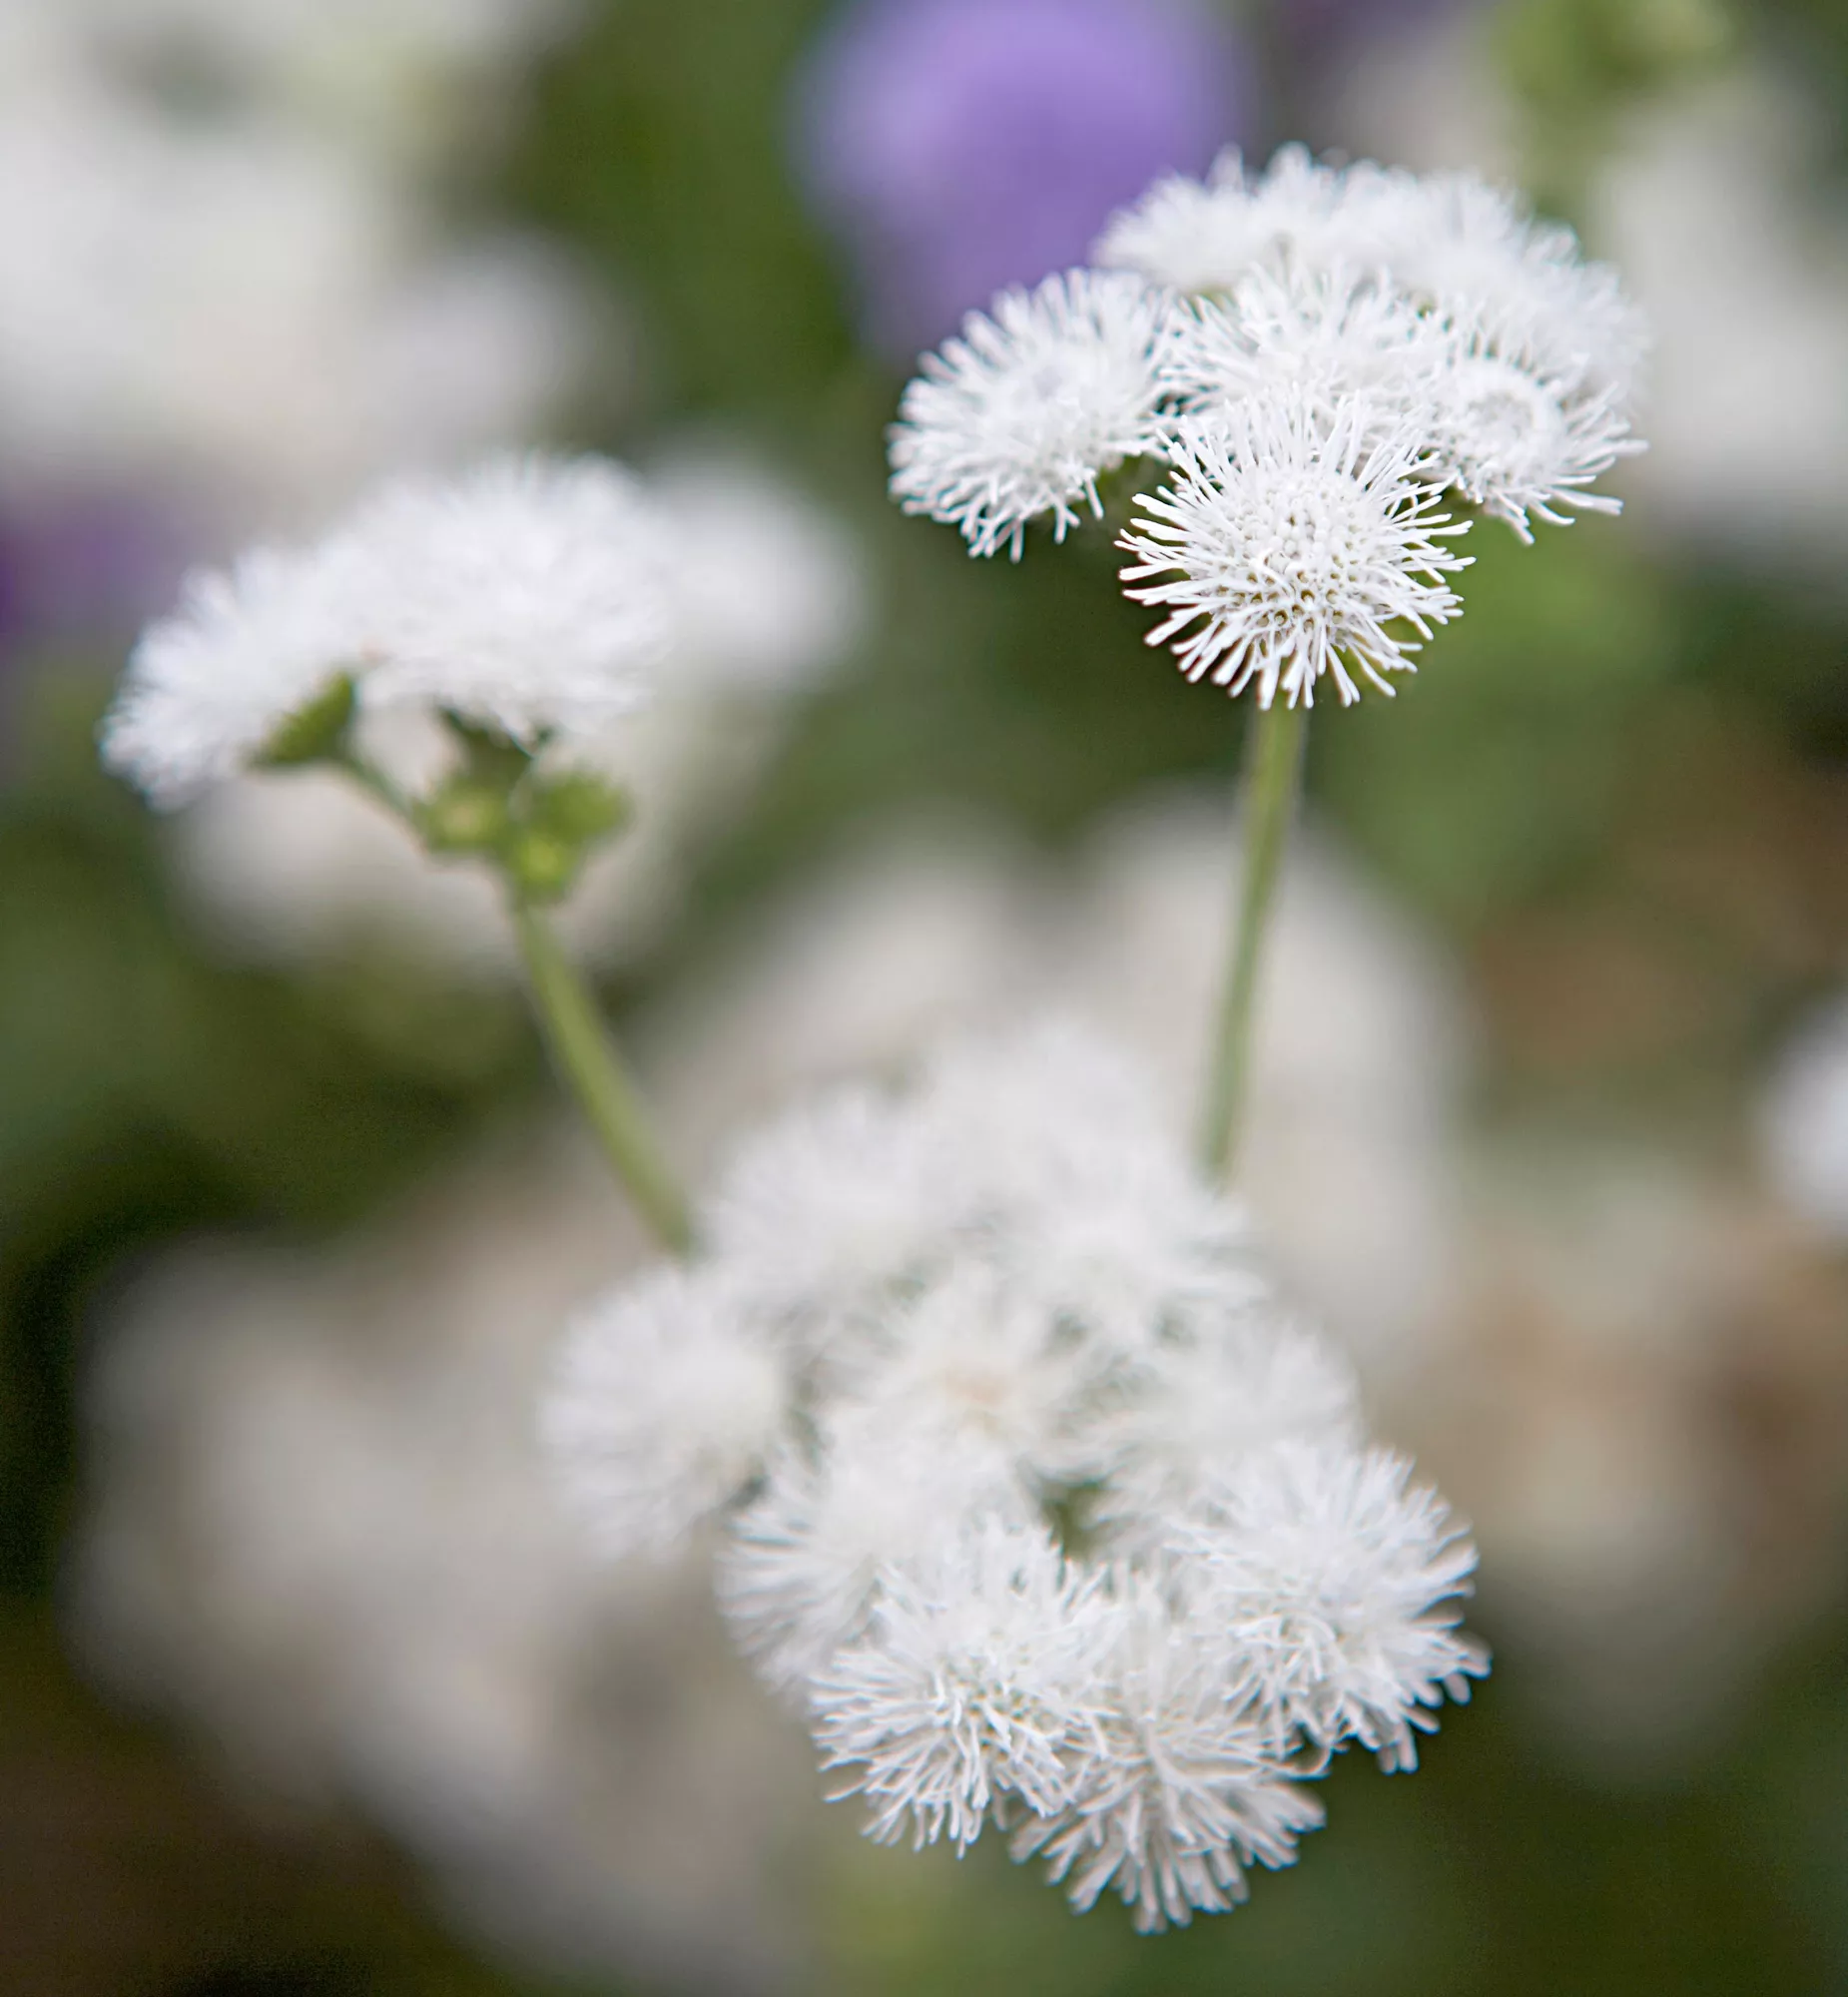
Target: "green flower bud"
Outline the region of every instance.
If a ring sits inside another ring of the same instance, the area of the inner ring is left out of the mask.
[[[527,899],[541,904],[563,900],[576,879],[583,857],[582,845],[528,827],[517,833],[506,849],[506,867],[516,886]]]
[[[506,834],[509,822],[505,792],[463,775],[447,780],[416,812],[416,827],[430,850],[441,852],[480,852],[496,847]]]
[[[570,772],[533,787],[526,814],[528,823],[534,828],[579,845],[602,841],[625,828],[633,816],[633,805],[627,794],[598,776],[585,772]]]

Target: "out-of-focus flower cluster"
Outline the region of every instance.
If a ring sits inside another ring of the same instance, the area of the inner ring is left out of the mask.
[[[805,1744],[772,1724],[696,1584],[671,1574],[616,1576],[592,1557],[539,1474],[531,1411],[560,1313],[637,1247],[612,1220],[606,1175],[574,1146],[550,1140],[498,1146],[333,1250],[310,1254],[210,1240],[192,1244],[143,1282],[100,1357],[90,1407],[96,1502],[71,1580],[75,1632],[97,1674],[121,1696],[184,1714],[245,1791],[268,1804],[357,1807],[420,1857],[462,1926],[530,1960],[704,1991],[784,1988],[797,1945],[776,1869],[801,1842],[810,1779]]]
[[[497,459],[457,482],[410,477],[383,485],[315,543],[249,552],[232,571],[196,574],[180,610],[143,636],[105,732],[107,756],[161,805],[196,804],[181,837],[189,872],[224,927],[285,956],[396,923],[452,959],[498,964],[508,951],[494,885],[436,862],[507,843],[497,801],[468,762],[470,730],[491,763],[504,743],[520,760],[534,860],[563,869],[551,892],[575,881],[584,857],[571,814],[606,793],[643,815],[639,834],[599,853],[570,921],[582,949],[644,935],[670,893],[677,848],[698,816],[741,788],[774,741],[774,698],[836,664],[857,635],[866,600],[852,545],[826,516],[746,458],[694,447],[645,477],[603,459]],[[422,845],[349,781],[356,766],[398,804]],[[267,764],[337,763],[349,765],[253,776]]]
[[[548,1490],[528,1411],[558,1315],[643,1253],[612,1212],[597,1160],[574,1152],[554,1164],[505,1155],[327,1259],[250,1249],[228,1264],[188,1256],[136,1292],[99,1346],[92,1500],[74,1594],[114,1683],[192,1721],[248,1772],[295,1791],[342,1790],[399,1832],[471,1917],[539,1956],[563,1933],[584,1958],[711,1988],[708,1883],[722,1866],[738,1960],[771,1977],[786,1945],[763,1867],[812,1866],[810,1753],[775,1730],[706,1615],[704,1575],[594,1560]],[[1841,1569],[1830,1494],[1848,1453],[1848,1388],[1836,1359],[1841,1291],[1786,1228],[1661,1162],[1563,1151],[1546,1177],[1501,1152],[1472,1158],[1470,1199],[1456,1185],[1470,1021],[1454,967],[1322,837],[1293,855],[1279,902],[1248,1152],[1253,1203],[1283,1271],[1353,1352],[1375,1420],[1425,1459],[1477,1528],[1489,1625],[1540,1661],[1552,1736],[1599,1760],[1659,1754],[1703,1719]],[[1057,1000],[1102,1023],[1145,1061],[1173,1118],[1193,1099],[1218,966],[1211,932],[1237,861],[1220,808],[1184,798],[1153,803],[1098,831],[1068,886],[973,827],[880,843],[765,913],[642,1020],[639,1047],[678,1152],[697,1159],[797,1090],[906,1066],[925,1042]],[[519,1723],[444,1719],[465,1684]],[[514,1558],[535,1585],[490,1586],[501,1558]]]
[[[6,191],[0,281],[12,303],[0,328],[0,472],[7,494],[49,485],[183,494],[209,535],[221,517],[284,519],[324,504],[365,475],[521,437],[574,376],[585,358],[583,298],[565,268],[538,243],[512,233],[447,244],[418,177],[477,121],[464,109],[502,66],[563,18],[557,9],[463,4],[309,7],[272,0],[229,11],[166,0],[147,7],[107,0],[23,0],[0,27],[0,187]],[[407,154],[402,134],[426,134]]]
[[[1113,1886],[1148,1929],[1242,1900],[1246,1864],[1284,1864],[1322,1809],[1296,1779],[1354,1740],[1403,1768],[1446,1691],[1461,1697],[1486,1659],[1455,1627],[1475,1554],[1435,1493],[1411,1485],[1408,1460],[1365,1446],[1352,1373],[1329,1344],[1292,1322],[1257,1265],[1240,1212],[1193,1178],[1137,1076],[1088,1031],[1051,1026],[940,1051],[905,1097],[843,1084],[734,1147],[704,1211],[704,1255],[622,1286],[577,1322],[547,1404],[547,1430],[566,1491],[614,1555],[672,1554],[707,1517],[726,1515],[717,1582],[728,1620],[769,1680],[807,1711],[823,1751],[873,1805],[873,1835],[969,1844],[990,1818],[1087,1905]]]

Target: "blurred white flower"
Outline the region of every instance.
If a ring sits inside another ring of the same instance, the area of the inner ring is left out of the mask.
[[[1848,1000],[1838,999],[1812,1019],[1785,1048],[1762,1099],[1759,1116],[1763,1152],[1773,1186],[1794,1210],[1828,1236],[1848,1243]]]
[[[1625,296],[1612,268],[1583,258],[1576,236],[1562,225],[1536,222],[1515,196],[1466,171],[1416,176],[1396,172],[1374,181],[1368,221],[1376,236],[1378,258],[1401,289],[1421,303],[1477,332],[1484,345],[1508,358],[1523,358],[1542,380],[1557,378],[1573,389],[1631,391],[1649,346],[1647,323]]]
[[[988,315],[969,314],[960,336],[923,359],[923,374],[909,385],[891,435],[892,491],[907,510],[957,526],[975,555],[988,556],[1003,546],[1018,560],[1027,523],[1049,511],[1058,540],[1078,521],[1081,502],[1101,517],[1097,476],[1154,446],[1161,390],[1156,357],[1165,309],[1161,300],[1131,277],[1076,271],[1048,278],[1031,293],[1002,293]]]
[[[1028,1033],[949,1045],[925,1068],[915,1098],[902,1101],[851,1083],[805,1103],[740,1143],[720,1174],[708,1207],[708,1238],[719,1261],[748,1269],[760,1310],[802,1327],[821,1349],[878,1321],[897,1290],[953,1277],[971,1256],[1004,1279],[1009,1297],[1031,1304],[1047,1327],[1070,1319],[1106,1348],[1137,1354],[1197,1313],[1243,1304],[1262,1290],[1251,1268],[1252,1246],[1236,1209],[1195,1183],[1145,1099],[1134,1069],[1077,1024],[1053,1020]]]
[[[1158,1549],[1170,1521],[1178,1517],[1206,1517],[1221,1509],[1254,1456],[1287,1443],[1326,1441],[1353,1444],[1362,1436],[1358,1380],[1346,1356],[1324,1339],[1286,1323],[1278,1327],[1262,1317],[1247,1326],[1235,1322],[1191,1343],[1163,1348],[1152,1355],[1135,1397],[1109,1409],[1098,1424],[1095,1456],[1106,1468],[1094,1515],[1112,1545],[1145,1555]]]
[[[1242,275],[1227,297],[1194,297],[1171,317],[1163,353],[1164,377],[1185,411],[1205,415],[1218,405],[1266,392],[1296,390],[1324,416],[1331,416],[1337,403],[1361,394],[1383,428],[1424,414],[1436,394],[1436,379],[1454,360],[1451,332],[1444,320],[1420,312],[1390,286],[1354,268],[1280,270],[1256,264]]]
[[[1332,677],[1344,706],[1361,697],[1354,673],[1390,696],[1389,674],[1413,669],[1407,655],[1419,645],[1388,627],[1408,624],[1424,638],[1462,611],[1462,601],[1442,578],[1470,563],[1436,538],[1468,530],[1437,509],[1444,489],[1428,475],[1420,430],[1409,420],[1376,437],[1370,408],[1360,397],[1342,397],[1325,415],[1299,390],[1275,397],[1250,397],[1180,431],[1171,446],[1172,483],[1136,499],[1143,511],[1116,544],[1138,559],[1120,572],[1128,597],[1168,613],[1146,636],[1152,646],[1170,641],[1189,680],[1208,678],[1235,695],[1251,684],[1264,708],[1280,694],[1290,705],[1313,706],[1317,681]],[[1178,571],[1179,580],[1148,581]]]
[[[971,1842],[986,1810],[1024,1856],[1041,1851],[1080,1907],[1113,1882],[1147,1929],[1240,1899],[1247,1862],[1284,1863],[1321,1810],[1294,1789],[1299,1733],[1323,1756],[1354,1738],[1409,1767],[1409,1716],[1487,1665],[1440,1605],[1465,1589],[1473,1557],[1427,1493],[1406,1497],[1400,1460],[1363,1457],[1346,1369],[1289,1320],[1257,1265],[1241,1217],[1185,1166],[1134,1066],[1075,1023],[1055,1022],[938,1051],[903,1094],[838,1087],[739,1148],[708,1205],[695,1275],[633,1280],[599,1311],[605,1324],[652,1323],[659,1302],[683,1294],[694,1340],[789,1353],[795,1395],[755,1496],[721,1525],[716,1587],[743,1649],[814,1723],[825,1754],[861,1770],[847,1789],[873,1800],[873,1834]],[[571,1471],[579,1436],[622,1435],[622,1503],[648,1483],[678,1495],[710,1432],[699,1395],[684,1392],[677,1358],[658,1393],[574,1363],[569,1349],[549,1405]],[[1192,1381],[1210,1382],[1223,1427],[1204,1439]],[[1275,1456],[1288,1475],[1279,1501],[1260,1467]]]
[[[88,1396],[87,1498],[63,1597],[87,1667],[120,1696],[184,1719],[264,1799],[336,1800],[363,1810],[423,1864],[454,1919],[541,1969],[692,1991],[782,1989],[799,1946],[786,1891],[814,1781],[807,1745],[774,1721],[711,1612],[708,1588],[678,1570],[599,1562],[549,1482],[532,1414],[558,1320],[642,1249],[609,1199],[607,1170],[588,1149],[549,1141],[501,1146],[349,1239],[314,1252],[209,1242],[181,1250],[129,1290],[100,1326]]]
[[[949,1558],[970,1515],[1025,1527],[1032,1519],[1031,1501],[991,1452],[926,1447],[896,1448],[889,1428],[868,1429],[850,1415],[820,1427],[812,1454],[794,1448],[773,1465],[762,1492],[738,1518],[718,1554],[715,1575],[718,1602],[736,1639],[772,1686],[803,1706],[812,1682],[846,1647],[863,1639],[883,1594],[884,1576],[898,1564]]]
[[[40,85],[106,87],[132,109],[167,114],[175,103],[205,106],[220,123],[283,125],[314,134],[394,175],[425,169],[461,144],[480,140],[483,117],[517,80],[523,63],[560,39],[583,16],[579,0],[248,0],[232,9],[208,0],[10,0],[0,34],[16,75],[20,56],[31,59]]]
[[[356,507],[323,542],[327,582],[344,647],[330,663],[351,670],[364,706],[444,709],[533,748],[552,735],[582,736],[654,698],[670,665],[671,610],[662,586],[663,532],[644,482],[622,467],[600,458],[554,459],[531,457],[496,459],[457,479],[394,479]]]
[[[521,233],[456,234],[430,195],[460,136],[478,150],[499,64],[553,9],[445,0],[365,7],[260,0],[231,10],[182,0],[11,0],[0,23],[0,286],[12,302],[0,323],[0,484],[15,503],[48,489],[124,491],[179,508],[201,553],[249,531],[287,532],[384,470],[434,465],[523,438],[622,343],[621,331],[562,254]]]
[[[658,526],[634,475],[603,459],[492,461],[460,481],[389,483],[312,545],[251,558],[228,576],[197,576],[178,614],[153,626],[135,652],[103,735],[105,759],[165,807],[184,802],[264,749],[257,721],[275,728],[346,677],[361,708],[451,713],[531,748],[588,732],[650,699],[659,687],[672,625],[660,578]]]
[[[220,508],[287,524],[386,466],[444,458],[524,433],[583,367],[585,305],[563,266],[516,238],[445,250],[408,192],[375,180],[312,136],[281,129],[184,125],[86,86],[0,104],[0,282],[15,302],[0,325],[0,438],[8,484],[73,478],[192,481]]]
[[[669,1266],[578,1317],[569,1330],[541,1415],[543,1437],[565,1498],[605,1553],[664,1558],[683,1551],[695,1526],[740,1495],[760,1466],[786,1419],[790,1388],[780,1354],[770,1345],[747,1337],[728,1301],[697,1275]]]
[[[850,655],[870,621],[870,578],[862,550],[835,515],[802,495],[764,461],[716,437],[695,435],[649,463],[649,486],[671,540],[677,667],[694,690],[748,694],[788,692],[835,669]]]
[[[1346,171],[1316,163],[1302,146],[1281,147],[1263,174],[1249,174],[1237,149],[1228,149],[1217,158],[1204,184],[1176,175],[1157,182],[1139,203],[1115,217],[1092,250],[1098,265],[1134,273],[1156,285],[1191,294],[1227,291],[1256,266],[1267,265],[1306,274],[1345,268],[1366,269],[1378,260],[1373,245],[1373,210],[1382,185],[1376,169]]]
[[[1654,522],[1701,545],[1775,569],[1805,567],[1832,581],[1848,539],[1848,232],[1823,196],[1834,130],[1822,102],[1797,76],[1742,62],[1706,82],[1653,102],[1633,120],[1592,191],[1591,212],[1600,237],[1620,257],[1657,333],[1648,399],[1652,449],[1625,477]]]
[[[157,806],[174,807],[255,762],[284,724],[330,689],[350,644],[321,561],[272,549],[249,552],[229,573],[201,571],[187,579],[179,612],[149,628],[139,644],[103,736],[106,761],[132,778]]]
[[[705,443],[675,454],[634,482],[610,468],[610,529],[639,532],[629,562],[604,561],[588,540],[571,540],[589,583],[635,590],[635,612],[660,625],[661,653],[647,708],[574,729],[541,758],[544,767],[590,767],[630,797],[635,815],[621,837],[593,854],[558,923],[568,949],[594,963],[629,960],[650,947],[672,916],[691,851],[739,809],[782,736],[773,695],[795,690],[840,664],[863,632],[868,598],[860,552],[832,518],[740,452]],[[172,847],[183,888],[223,945],[236,953],[295,961],[371,943],[430,957],[471,975],[510,975],[516,962],[497,889],[474,869],[438,862],[373,801],[336,775],[314,770],[256,775],[217,785],[175,824]],[[456,746],[419,706],[384,699],[357,721],[362,749],[406,794],[423,795],[454,765]],[[396,568],[374,550],[364,587],[388,616],[401,601]],[[501,511],[537,471],[499,471]],[[562,656],[585,664],[590,625],[572,632]],[[447,527],[480,531],[491,519],[480,509]],[[455,598],[430,590],[439,618],[449,617]],[[469,584],[473,599],[490,586],[486,564]],[[464,654],[486,665],[477,631]],[[561,614],[547,583],[541,616]],[[528,550],[543,508],[524,522]],[[411,634],[430,652],[429,627]],[[597,692],[596,674],[574,676]]]
[[[1155,1077],[1158,1096],[1106,1097],[1118,1127],[1153,1127],[1156,1143],[1137,1142],[1150,1199],[1128,1182],[1128,1154],[1116,1151],[1095,1199],[1066,1196],[1036,1209],[1033,1226],[1051,1231],[1040,1277],[1060,1266],[1052,1247],[1063,1236],[1077,1270],[1088,1256],[1083,1232],[1111,1213],[1143,1231],[1137,1256],[1110,1251],[1117,1281],[1157,1270],[1170,1242],[1198,1279],[1207,1264],[1187,1247],[1190,1209],[1202,1195],[1178,1160],[1204,1082],[1211,1021],[1224,973],[1224,918],[1238,878],[1237,829],[1223,801],[1184,789],[1137,800],[1099,826],[1063,874],[970,824],[919,825],[855,839],[835,867],[756,913],[636,1020],[636,1045],[648,1052],[690,1135],[681,1152],[715,1171],[736,1146],[739,1119],[764,1119],[815,1082],[908,1071],[931,1041],[984,1033],[1049,1006],[1101,1028]],[[1459,968],[1322,827],[1307,827],[1284,869],[1263,980],[1245,1193],[1289,1285],[1358,1358],[1376,1391],[1431,1348],[1454,1315],[1464,1272],[1453,1153],[1476,1032]],[[984,1081],[1002,1101],[1014,1078],[987,1062]],[[1093,1310],[1106,1303],[1095,1259],[1084,1275]],[[981,1114],[981,1086],[958,1087],[970,1116]],[[858,1185],[841,1193],[852,1204],[880,1195]],[[767,1219],[766,1240],[796,1244]]]
[[[1450,1331],[1395,1399],[1397,1431],[1469,1512],[1482,1550],[1483,1615],[1531,1660],[1524,1686],[1563,1748],[1597,1767],[1659,1763],[1697,1748],[1780,1643],[1838,1593],[1845,1552],[1836,1497],[1848,1464],[1848,1361],[1839,1334],[1848,1300],[1842,1267],[1811,1234],[1735,1180],[1677,1157],[1585,1139],[1537,1143],[1481,1150],[1472,1163],[1471,1267],[1450,1308]]]

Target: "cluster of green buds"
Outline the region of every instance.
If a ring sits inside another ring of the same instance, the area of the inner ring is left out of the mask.
[[[633,813],[628,795],[603,777],[585,769],[547,770],[542,764],[543,741],[530,748],[446,711],[442,718],[461,751],[457,766],[424,797],[407,797],[363,757],[354,742],[355,693],[352,678],[343,675],[275,733],[261,760],[266,767],[281,769],[324,764],[345,770],[398,816],[433,857],[489,865],[505,880],[518,903],[549,907],[568,897],[593,850],[626,829]]]

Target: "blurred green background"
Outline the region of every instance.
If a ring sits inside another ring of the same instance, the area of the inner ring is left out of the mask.
[[[475,1956],[441,1921],[411,1860],[354,1818],[265,1819],[245,1810],[176,1736],[112,1709],[66,1662],[57,1619],[61,1549],[77,1500],[76,1389],[97,1304],[160,1245],[210,1225],[321,1240],[368,1214],[551,1084],[513,998],[367,959],[291,975],[221,962],[177,908],[148,814],[95,767],[92,733],[118,657],[69,646],[14,661],[7,690],[0,839],[0,1987],[22,1993],[489,1993],[565,1988]],[[1325,817],[1457,950],[1486,1022],[1481,1123],[1658,1134],[1705,1157],[1736,1158],[1770,1050],[1848,964],[1848,586],[1823,570],[1723,561],[1636,518],[1542,531],[1539,553],[1478,533],[1468,613],[1405,698],[1316,717],[1309,782]],[[861,668],[813,698],[747,815],[702,856],[693,901],[665,947],[609,991],[617,1009],[641,1005],[729,922],[911,801],[971,801],[1053,850],[1155,778],[1235,772],[1240,718],[1146,651],[1096,542],[1020,565],[970,563],[951,534],[901,519],[883,497],[883,435],[901,379],[857,344],[839,264],[804,212],[787,167],[788,76],[828,11],[814,0],[612,0],[542,60],[515,112],[443,194],[462,216],[515,217],[553,232],[627,305],[638,331],[627,395],[580,409],[570,437],[625,450],[698,416],[739,425],[852,521],[878,578],[881,617]],[[1697,1742],[1659,1765],[1568,1754],[1533,1720],[1525,1675],[1547,1667],[1512,1642],[1471,1707],[1451,1714],[1414,1780],[1344,1763],[1329,1780],[1331,1824],[1240,1913],[1149,1943],[1113,1904],[1082,1918],[994,1847],[952,1860],[852,1848],[817,1887],[815,1989],[848,1993],[1253,1993],[1344,1997],[1848,1991],[1848,1599],[1818,1610]],[[1637,105],[1766,51],[1799,67],[1838,120],[1848,91],[1848,12],[1835,0],[1512,0],[1484,15],[1540,198],[1570,216]]]

